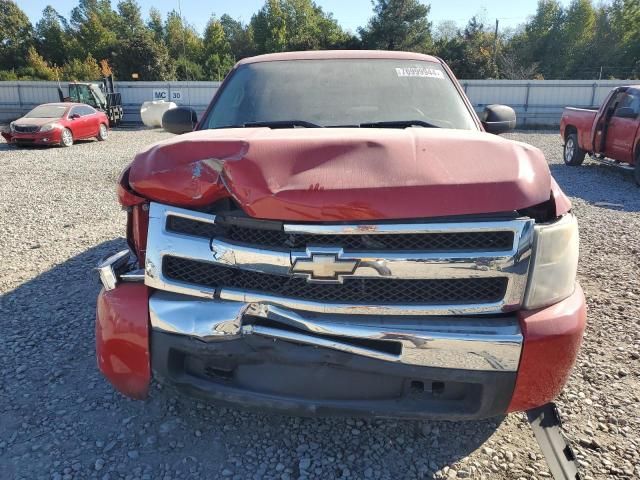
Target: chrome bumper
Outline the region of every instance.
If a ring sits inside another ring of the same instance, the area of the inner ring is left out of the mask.
[[[279,341],[330,349],[368,358],[406,365],[480,371],[517,372],[523,340],[518,320],[514,317],[489,318],[474,316],[462,317],[317,314],[312,312],[299,311],[263,302],[229,301],[194,297],[170,292],[157,291],[150,296],[149,305],[151,327],[156,331],[186,336],[208,343],[229,340],[237,340],[249,335],[255,335]],[[144,271],[134,269],[130,252],[126,249],[107,258],[96,268],[105,290],[112,290],[121,282],[144,282]]]
[[[241,339],[251,334],[279,341],[330,349],[368,358],[407,365],[468,370],[517,372],[523,339],[517,319],[513,317],[491,319],[474,317],[382,317],[358,315],[319,315],[291,310],[269,304],[237,302],[191,297],[180,294],[158,291],[150,296],[149,307],[151,326],[156,331],[186,336],[208,343]]]

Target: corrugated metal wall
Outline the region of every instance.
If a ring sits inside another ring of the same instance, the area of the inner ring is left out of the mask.
[[[154,91],[161,91],[167,93],[167,98],[171,99],[173,94],[180,92],[181,99],[175,102],[182,105],[191,105],[200,114],[204,111],[221,82],[117,82],[115,86],[116,90],[121,93],[126,122],[140,122],[140,108],[143,102],[154,99]],[[6,122],[19,117],[41,103],[54,102],[59,101],[58,88],[58,82],[18,81],[20,82],[5,81],[0,83],[0,122]],[[68,95],[67,84],[62,84],[63,95]]]
[[[603,80],[599,81],[587,80],[462,80],[461,84],[474,105],[476,111],[480,112],[486,105],[494,103],[509,105],[516,110],[519,128],[542,126],[558,126],[564,106],[584,107],[596,107],[600,105],[612,88],[619,86],[633,84],[640,84],[640,81],[631,81]]]
[[[479,113],[487,104],[496,103],[510,105],[517,111],[519,127],[549,126],[557,126],[564,106],[593,107],[599,105],[611,89],[617,86],[631,84],[640,84],[640,81],[544,80],[464,80],[460,82]],[[125,122],[140,122],[139,108],[143,102],[154,99],[154,91],[159,90],[167,94],[170,100],[175,92],[181,93],[181,99],[175,103],[193,106],[199,114],[203,111],[219,86],[219,82],[116,82],[116,88],[122,95],[125,113]],[[42,103],[58,101],[57,82],[22,82],[0,82],[0,122],[7,122],[22,115],[37,105]],[[63,83],[63,93],[67,95],[67,86]]]

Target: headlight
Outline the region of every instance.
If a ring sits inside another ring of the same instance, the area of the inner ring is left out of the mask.
[[[541,308],[558,302],[568,297],[574,292],[579,251],[579,240],[577,220],[573,214],[568,214],[552,224],[536,225],[533,246],[533,252],[528,284],[525,296],[524,308],[529,309]]]
[[[54,123],[50,123],[52,124],[47,124],[41,127],[39,131],[41,132],[45,132],[50,131],[58,127],[58,124]]]

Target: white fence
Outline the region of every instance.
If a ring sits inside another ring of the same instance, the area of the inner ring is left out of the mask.
[[[519,127],[558,126],[562,110],[566,106],[591,107],[598,106],[613,87],[629,84],[640,84],[640,81],[542,80],[461,80],[462,85],[477,111],[481,111],[487,104],[496,103],[510,105],[517,111]],[[155,95],[163,95],[179,104],[192,106],[200,115],[204,110],[221,82],[116,82],[116,88],[122,95],[125,117],[125,122],[140,122],[139,108],[144,101],[153,100]],[[19,117],[35,106],[42,103],[58,101],[57,82],[39,82],[21,81],[19,82],[0,82],[0,122],[6,122]],[[67,86],[62,84],[63,93],[67,95]]]

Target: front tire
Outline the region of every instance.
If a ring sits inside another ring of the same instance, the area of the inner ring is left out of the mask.
[[[62,132],[61,137],[61,146],[64,147],[68,147],[72,146],[74,142],[72,133],[69,129],[65,128]]]
[[[107,139],[108,135],[108,129],[106,125],[102,123],[101,123],[99,127],[99,131],[97,137],[96,137],[98,141],[103,141]]]
[[[564,147],[563,158],[565,164],[569,166],[578,166],[582,164],[585,158],[586,152],[579,147],[577,133],[570,133],[566,138]]]

